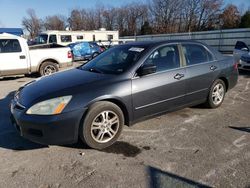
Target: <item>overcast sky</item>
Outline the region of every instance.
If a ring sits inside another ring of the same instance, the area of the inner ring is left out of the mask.
[[[82,0],[0,0],[0,27],[22,27],[21,24],[22,19],[26,14],[26,10],[30,8],[34,9],[36,13],[39,18],[43,18],[49,15],[61,14],[67,16],[68,16],[71,10],[75,8],[93,8],[97,5],[101,4],[105,6],[120,6],[132,2],[138,2],[138,0]],[[224,0],[225,4],[230,3],[237,5],[241,9],[247,9],[250,5],[250,0]],[[147,3],[150,0],[139,0]]]

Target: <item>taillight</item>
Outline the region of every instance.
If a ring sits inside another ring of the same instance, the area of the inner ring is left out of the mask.
[[[68,51],[68,58],[72,58],[72,52],[70,51]]]
[[[236,71],[238,68],[239,61],[237,61],[233,64],[235,65],[233,66]]]

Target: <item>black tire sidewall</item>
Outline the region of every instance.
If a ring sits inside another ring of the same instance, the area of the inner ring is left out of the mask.
[[[45,76],[44,72],[44,68],[49,65],[53,66],[53,68],[54,66],[56,71],[54,72],[58,72],[59,69],[58,68],[57,64],[49,61],[45,61],[47,62],[42,63],[42,65],[41,65],[39,70],[40,76]]]
[[[99,55],[99,54],[95,52],[92,56],[92,59]]]
[[[115,142],[116,142],[120,135],[122,131],[124,124],[124,118],[122,110],[116,105],[114,103],[108,102],[104,101],[106,102],[98,102],[92,105],[89,109],[85,117],[83,117],[83,120],[80,126],[80,130],[79,135],[83,142],[91,148],[97,149],[100,150],[110,146]],[[116,113],[119,119],[119,127],[118,131],[113,139],[105,143],[99,143],[94,140],[91,135],[91,126],[92,122],[97,115],[103,111],[104,111],[107,110],[112,111]]]
[[[222,79],[219,79],[215,80],[210,89],[209,95],[207,103],[208,107],[212,108],[216,108],[220,106],[221,106],[221,105],[223,102],[225,97],[226,91],[226,87],[224,81],[220,80]],[[224,89],[224,93],[222,101],[217,105],[214,104],[212,97],[213,90],[216,85],[220,83],[221,84],[222,84]]]

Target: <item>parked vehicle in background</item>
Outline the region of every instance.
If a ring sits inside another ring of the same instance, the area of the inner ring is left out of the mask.
[[[63,144],[76,142],[79,137],[89,146],[96,149],[102,149],[111,145],[118,139],[124,125],[131,125],[139,121],[174,110],[203,103],[212,108],[218,108],[222,103],[227,91],[236,85],[238,77],[238,71],[237,66],[232,57],[225,57],[208,46],[199,42],[178,40],[174,41],[148,42],[132,43],[116,46],[104,52],[84,65],[80,67],[59,73],[33,81],[17,91],[11,104],[12,120],[14,124],[24,137],[36,142],[46,144]]]
[[[101,53],[104,50],[101,47],[94,42],[79,42],[75,43],[72,43],[67,46],[71,48],[73,55],[73,59],[74,61],[85,60],[90,60],[92,59]]]
[[[35,46],[29,48],[25,39],[17,36],[4,33],[6,34],[0,34],[0,77],[6,76],[22,74],[29,74],[37,72],[42,76],[51,74],[58,71],[60,68],[70,66],[72,65],[72,54],[70,48],[54,44]]]
[[[236,61],[238,61],[239,65],[238,63],[238,68],[244,70],[250,70],[250,55],[249,48],[245,43],[241,41],[237,41],[236,45],[235,46],[234,53],[234,57]]]
[[[41,33],[36,39],[36,43],[39,44],[43,44],[54,43],[66,46],[71,43],[82,42],[87,42],[91,41],[93,42],[97,42],[101,41],[104,45],[109,45],[110,41],[111,41],[113,45],[118,44],[119,35],[119,31],[110,31],[103,28],[99,29],[101,30],[81,31],[46,31]]]
[[[22,28],[0,28],[0,34],[6,33],[18,36],[23,36],[24,35],[23,30]]]

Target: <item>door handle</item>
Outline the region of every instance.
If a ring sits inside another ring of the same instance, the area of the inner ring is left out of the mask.
[[[21,59],[25,59],[27,57],[24,55],[20,55],[19,58]]]
[[[174,79],[180,80],[180,79],[184,77],[184,74],[177,73],[174,77]]]
[[[210,65],[210,70],[214,71],[215,70],[217,69],[217,66],[212,65],[211,67]]]

